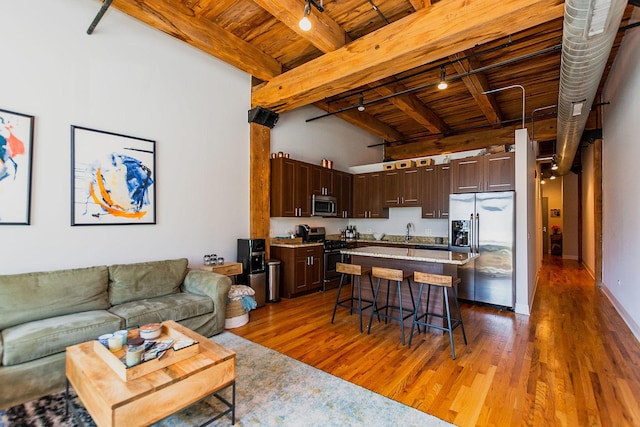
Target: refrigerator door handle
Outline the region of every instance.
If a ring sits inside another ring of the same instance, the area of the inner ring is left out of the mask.
[[[476,213],[476,225],[475,230],[476,234],[475,238],[476,240],[476,253],[479,253],[479,234],[480,226],[479,222],[480,222],[478,213]]]
[[[469,230],[469,234],[468,238],[469,244],[469,251],[470,253],[474,253],[475,247],[475,230],[473,217],[474,217],[473,213],[470,214]]]

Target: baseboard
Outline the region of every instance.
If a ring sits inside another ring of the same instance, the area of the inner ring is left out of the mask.
[[[640,327],[633,319],[610,291],[604,284],[601,288],[601,290],[603,293],[609,300],[637,340],[640,342]]]
[[[590,269],[588,265],[583,262],[581,263],[584,268],[593,280],[595,280],[595,273]]]

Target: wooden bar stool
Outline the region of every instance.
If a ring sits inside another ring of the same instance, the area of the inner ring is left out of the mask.
[[[416,309],[410,333],[409,346],[411,345],[414,330],[414,326],[418,325],[418,332],[421,325],[427,327],[431,327],[448,332],[450,340],[452,359],[455,359],[455,353],[452,332],[457,326],[461,327],[462,332],[465,345],[467,345],[467,341],[460,309],[458,301],[456,285],[461,282],[459,278],[454,279],[450,276],[419,272],[414,272],[414,281],[420,284],[417,306],[419,307],[424,285],[428,284],[427,297],[427,303],[425,313],[419,315]],[[446,313],[442,314],[429,311],[430,294],[432,285],[437,287],[443,289],[443,293]],[[450,313],[448,288],[452,289],[452,294],[457,313],[458,318],[452,318]],[[436,317],[442,319],[446,319],[447,323],[447,327],[433,323],[428,322],[428,316]]]
[[[416,307],[411,286],[411,273],[405,274],[402,270],[376,267],[372,267],[372,276],[378,279],[374,295],[374,307],[369,320],[368,333],[370,333],[371,326],[374,315],[385,317],[385,324],[388,319],[397,320],[400,322],[402,335],[402,344],[405,345],[404,320],[414,315]],[[402,307],[402,282],[406,279],[408,282],[410,295],[413,307],[411,310]],[[387,291],[386,302],[383,307],[378,307],[376,303],[378,298],[381,280],[387,280]],[[397,284],[397,290],[398,306],[390,305],[389,298],[390,282],[394,280]],[[397,317],[389,313],[389,309],[395,310],[399,310],[399,314]],[[384,309],[384,314],[379,313]]]
[[[360,328],[360,332],[363,332],[362,319],[362,311],[374,305],[374,301],[367,300],[363,300],[361,296],[361,276],[364,274],[368,275],[371,288],[373,295],[373,284],[371,276],[371,268],[363,267],[359,265],[342,263],[336,263],[336,271],[342,274],[333,311],[331,322],[333,325],[337,307],[339,306],[350,309],[350,316],[355,311],[359,313]],[[346,275],[351,275],[351,293],[350,297],[340,300],[342,290]],[[357,284],[357,295],[354,294],[356,282]],[[367,304],[363,307],[363,302]],[[357,301],[357,305],[353,304]]]

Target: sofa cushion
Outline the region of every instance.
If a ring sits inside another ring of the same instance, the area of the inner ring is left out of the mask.
[[[112,306],[128,302],[167,295],[178,292],[183,280],[187,273],[188,259],[181,259],[117,265],[109,266],[109,298]]]
[[[23,323],[77,312],[106,309],[110,306],[108,298],[108,271],[106,266],[93,267],[43,272],[39,272],[0,276],[0,330]]]
[[[179,321],[193,317],[213,312],[213,302],[211,298],[187,293],[179,293],[122,304],[112,307],[109,311],[125,320],[125,328],[136,327],[149,323],[161,322],[165,320],[170,320]]]
[[[105,310],[95,310],[49,318],[25,323],[5,329],[1,333],[4,349],[2,360],[2,365],[14,365],[64,351],[68,346],[95,339],[105,333],[110,333],[122,328],[123,320]]]

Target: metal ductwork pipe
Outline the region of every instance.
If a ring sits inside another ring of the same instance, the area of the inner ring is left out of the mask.
[[[627,0],[566,0],[565,5],[558,105],[556,161],[558,165],[557,175],[564,175],[570,171],[583,132],[619,26],[627,3]]]

